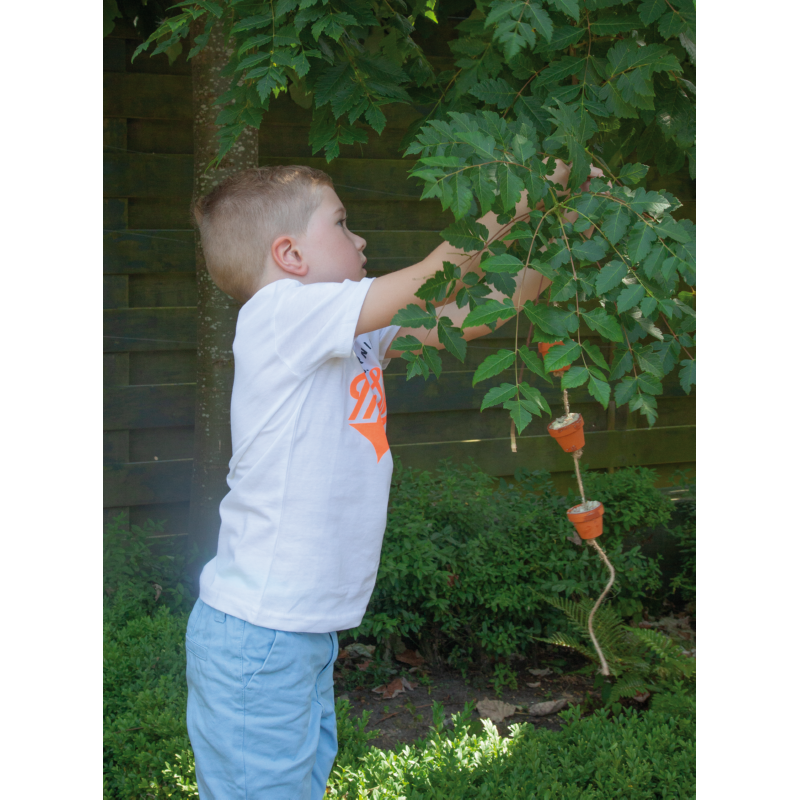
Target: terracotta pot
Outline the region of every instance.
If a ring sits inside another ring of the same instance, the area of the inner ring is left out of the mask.
[[[585,540],[593,539],[599,537],[603,531],[603,518],[604,508],[601,502],[599,506],[589,511],[577,512],[572,510],[581,506],[575,506],[567,511],[568,518],[575,527],[580,537]]]
[[[578,415],[578,419],[566,426],[556,429],[551,428],[553,423],[548,424],[548,431],[551,436],[558,441],[565,453],[571,453],[584,447],[585,443],[584,428],[584,423],[581,415]]]
[[[563,344],[563,340],[551,343],[539,342],[537,346],[539,352],[543,359],[545,355],[550,349],[556,345]],[[567,366],[559,369],[550,371],[555,377],[559,377],[565,373],[570,367],[568,364]]]

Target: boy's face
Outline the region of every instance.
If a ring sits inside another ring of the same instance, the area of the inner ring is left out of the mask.
[[[303,282],[341,282],[345,280],[359,281],[366,276],[364,249],[367,241],[348,230],[346,224],[346,212],[342,203],[333,189],[323,185],[320,190],[322,194],[322,201],[311,217],[307,230],[298,240],[303,258],[308,267],[307,279]]]

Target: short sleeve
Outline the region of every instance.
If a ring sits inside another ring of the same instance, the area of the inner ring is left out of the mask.
[[[391,359],[386,357],[386,353],[389,349],[398,332],[401,330],[400,326],[390,326],[374,331],[369,334],[371,344],[378,354],[378,359],[381,363],[382,367],[385,367]]]
[[[359,281],[327,282],[304,285],[297,281],[285,280],[277,293],[271,314],[278,357],[297,375],[306,374],[331,358],[345,358],[351,353],[356,327],[363,303],[373,279],[366,278]]]

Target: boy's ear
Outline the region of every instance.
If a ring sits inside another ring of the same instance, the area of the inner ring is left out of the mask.
[[[274,262],[280,269],[292,275],[302,277],[306,275],[308,271],[308,266],[304,260],[297,241],[292,236],[280,236],[273,241],[271,248],[271,255]]]

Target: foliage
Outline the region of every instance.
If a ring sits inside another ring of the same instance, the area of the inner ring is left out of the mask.
[[[194,25],[204,26],[189,52],[190,59],[205,46],[211,26],[221,23],[230,34],[233,53],[226,69],[232,88],[219,98],[220,159],[247,126],[259,127],[272,97],[288,90],[298,104],[315,107],[309,142],[330,161],[344,144],[367,141],[365,125],[381,133],[387,121],[381,107],[391,103],[416,103],[426,114],[408,133],[406,154],[419,158],[410,174],[423,183],[422,198],[438,198],[457,220],[441,234],[454,246],[483,250],[483,278],[449,263],[416,293],[424,304],[408,306],[395,322],[407,325],[410,312],[419,327],[438,328],[441,341],[459,361],[466,356],[463,329],[512,317],[512,302],[486,298],[491,286],[511,298],[515,276],[528,266],[552,280],[546,304],[526,303],[525,312],[534,330],[533,341],[564,342],[548,351],[543,363],[516,339],[514,350],[488,359],[475,372],[474,382],[514,367],[514,382],[490,389],[481,406],[503,403],[519,432],[546,409],[538,389],[519,377],[522,365],[549,381],[544,371],[573,365],[561,378],[562,389],[583,385],[606,408],[610,401],[642,413],[653,426],[664,381],[675,369],[687,394],[695,382],[695,228],[690,219],[680,218],[681,201],[669,192],[648,188],[651,164],[661,177],[679,172],[687,182],[695,175],[695,12],[693,0],[546,0],[476,0],[451,46],[453,66],[435,71],[414,36],[418,20],[436,20],[434,0],[387,3],[346,0],[185,0],[137,50],[174,51]],[[409,377],[441,372],[438,355],[413,337],[405,345]],[[434,310],[432,291],[439,301],[453,299],[471,312],[460,328]],[[549,178],[556,156],[572,163],[568,194],[559,196]],[[476,217],[494,210],[505,227],[492,239]],[[612,359],[581,337],[581,324],[615,349]],[[528,220],[513,216],[524,189],[531,214]],[[586,182],[592,162],[601,167],[607,179]]]
[[[162,780],[162,771],[166,762],[176,756],[185,759],[189,746],[185,723],[186,700],[184,634],[192,600],[186,588],[185,561],[180,557],[154,554],[151,536],[162,531],[163,525],[149,521],[142,527],[132,525],[128,531],[121,515],[104,530],[104,613],[103,640],[104,798],[140,798],[147,790],[153,797],[196,796],[179,792],[177,786]]]
[[[680,646],[668,636],[656,630],[635,628],[624,625],[621,616],[610,605],[606,604],[598,609],[594,618],[593,628],[615,682],[604,687],[604,701],[613,703],[624,697],[632,697],[638,694],[666,692],[678,697],[687,697],[694,694],[696,663],[694,657],[685,654]],[[543,640],[550,644],[566,647],[579,652],[595,664],[599,664],[599,658],[588,635],[588,618],[595,601],[585,598],[577,602],[560,598],[542,598],[566,614],[572,633],[557,633]]]
[[[492,478],[474,467],[452,467],[445,462],[436,475],[395,464],[388,521],[376,585],[362,625],[350,633],[356,636],[373,636],[382,641],[395,634],[418,643],[429,658],[442,658],[459,667],[480,660],[494,661],[502,674],[502,660],[528,649],[531,635],[545,636],[556,631],[561,618],[536,593],[565,597],[599,594],[606,581],[603,564],[586,547],[577,547],[566,538],[574,532],[565,515],[566,499],[557,495],[547,473],[519,471],[516,485],[495,484]],[[621,532],[611,530],[604,539],[607,551],[619,568],[618,597],[637,606],[660,586],[660,571],[656,561],[645,557],[637,546],[625,549]],[[609,481],[609,511],[631,519],[649,520],[650,508],[633,509],[646,491],[627,499],[623,492],[614,492],[615,481],[628,482],[628,470],[619,470]],[[638,480],[645,481],[653,476],[641,473]]]
[[[696,512],[695,498],[691,497],[680,501],[676,504],[675,515],[676,523],[672,529],[682,556],[682,565],[678,574],[672,579],[671,586],[673,592],[677,592],[685,603],[694,603],[696,596]]]
[[[453,717],[453,730],[445,732],[443,708],[435,703],[435,724],[429,737],[391,753],[373,749],[357,762],[339,761],[332,773],[328,789],[331,798],[384,798],[390,800],[405,798],[489,798],[507,800],[525,797],[567,800],[596,800],[616,798],[690,798],[695,796],[695,744],[691,718],[650,711],[639,714],[613,707],[581,720],[579,706],[562,713],[566,725],[559,732],[537,729],[528,724],[512,725],[510,738],[501,738],[493,724],[485,719],[476,732],[469,708]]]
[[[288,90],[295,101],[307,108],[314,104],[310,140],[315,152],[323,149],[329,162],[339,154],[340,145],[368,141],[361,122],[381,134],[387,122],[381,107],[391,103],[412,101],[407,88],[432,84],[434,71],[418,44],[410,36],[416,20],[423,16],[435,21],[434,0],[399,0],[396,4],[351,0],[230,0],[223,2],[186,0],[175,5],[180,11],[167,19],[135,52],[134,57],[154,45],[153,54],[177,51],[195,23],[204,31],[192,40],[188,58],[192,58],[206,46],[212,26],[223,24],[233,51],[224,75],[231,77],[231,88],[216,101],[222,107],[215,123],[221,126],[218,163],[247,126],[258,128],[272,98]]]
[[[122,515],[109,524],[104,531],[104,619],[103,638],[104,800],[130,800],[142,798],[198,798],[194,769],[194,761],[185,722],[187,692],[184,638],[192,599],[185,593],[185,561],[181,558],[154,554],[151,537],[164,527],[149,520],[143,527],[133,525],[127,531]],[[363,755],[375,733],[365,731],[369,716],[351,721],[347,700],[336,701],[339,756],[351,762]],[[162,588],[157,598],[154,586],[156,581]]]
[[[633,530],[644,531],[670,522],[673,506],[670,500],[655,487],[656,471],[645,467],[633,466],[612,473],[594,472],[587,472],[583,479],[587,496],[603,503],[605,510],[603,517],[604,539],[607,533],[623,535]]]

